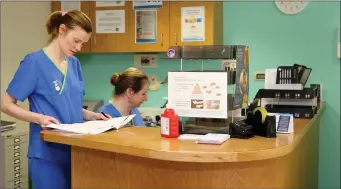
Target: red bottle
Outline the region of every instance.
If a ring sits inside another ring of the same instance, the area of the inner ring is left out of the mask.
[[[170,138],[177,138],[179,135],[179,127],[178,116],[173,109],[169,108],[168,104],[163,114],[161,114],[161,129],[160,129],[162,138],[163,137]]]

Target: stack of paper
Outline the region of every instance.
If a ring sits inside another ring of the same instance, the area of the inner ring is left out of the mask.
[[[219,134],[209,133],[200,138],[197,142],[199,144],[221,144],[225,142],[226,140],[230,138],[230,135],[228,134]]]
[[[130,121],[132,120],[135,115],[136,114],[122,117],[112,118],[106,121],[102,120],[88,121],[83,123],[67,124],[50,124],[46,127],[68,132],[83,134],[99,134],[107,131],[113,129],[119,129],[124,126]]]
[[[183,140],[198,140],[202,138],[203,136],[204,135],[192,134],[183,134],[179,136],[178,139]]]

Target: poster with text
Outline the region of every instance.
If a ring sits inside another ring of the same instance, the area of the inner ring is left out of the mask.
[[[204,41],[205,39],[205,7],[203,6],[200,6],[196,7],[182,7],[181,10],[181,39],[183,42],[200,41]]]
[[[218,118],[227,119],[227,72],[168,72],[168,105],[173,108],[178,115],[182,117],[190,117],[213,118]]]
[[[110,7],[123,6],[125,5],[125,1],[96,1],[96,7]]]
[[[157,21],[157,11],[155,10],[136,10],[135,13],[135,42],[138,43],[156,43]]]
[[[96,13],[96,33],[125,33],[125,10],[97,10]]]
[[[81,2],[79,1],[61,1],[61,11],[66,12],[68,12],[74,10],[81,10]]]

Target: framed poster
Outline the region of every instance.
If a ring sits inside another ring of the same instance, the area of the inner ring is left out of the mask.
[[[184,71],[182,72],[168,72],[168,105],[175,110],[178,115],[182,117],[190,117],[213,118],[219,118],[226,119],[228,115],[227,96],[227,80],[228,76],[226,71],[208,72],[188,72]]]

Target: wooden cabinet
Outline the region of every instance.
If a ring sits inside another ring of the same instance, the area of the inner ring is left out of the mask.
[[[125,2],[125,6],[103,7],[96,7],[96,2],[94,2],[96,1],[90,2],[90,17],[93,23],[93,28],[94,30],[91,39],[91,52],[100,53],[124,52],[130,52],[130,47],[129,43],[130,39],[131,36],[129,35],[132,31],[132,26],[128,24],[129,20],[129,9],[132,9],[132,2],[130,1]],[[123,33],[96,33],[96,11],[100,11],[103,10],[125,10],[125,32]]]
[[[156,9],[156,20],[157,24],[156,29],[156,43],[136,43],[136,25],[135,11],[132,7],[132,1],[126,1],[124,6],[102,7],[96,7],[96,1],[81,1],[81,10],[90,16],[93,24],[93,32],[90,41],[83,47],[82,52],[85,53],[114,53],[137,52],[166,52],[170,46],[191,45],[223,45],[223,2],[205,1],[163,1],[163,7]],[[181,26],[181,7],[203,7],[205,15],[204,22],[205,26],[205,36],[203,41],[187,42],[182,41]],[[125,33],[96,33],[96,18],[96,11],[100,11],[103,10],[125,10]],[[59,1],[52,1],[53,10],[60,10],[61,6]]]
[[[136,43],[136,31],[137,33],[135,26],[136,22],[135,11],[130,7],[128,11],[129,13],[129,24],[132,28],[132,29],[129,35],[130,37],[130,51],[133,52],[164,52],[168,50],[169,46],[169,26],[170,28],[169,21],[169,5],[170,3],[166,1],[163,1],[163,7],[158,9],[156,9],[156,23],[157,21],[156,30],[156,43],[150,43],[146,44],[140,43]]]
[[[82,1],[81,4],[81,11],[88,15],[88,16],[90,15],[89,2],[85,1]],[[89,40],[88,42],[84,44],[80,52],[78,53],[90,53],[91,51],[91,41]],[[52,8],[52,12],[56,11],[60,11],[61,9],[61,2],[59,1],[51,1]]]
[[[172,1],[170,4],[170,46],[193,45],[218,45],[223,44],[223,2],[203,1]],[[181,29],[181,11],[182,7],[199,7],[204,6],[204,11],[205,17],[204,21],[205,27],[205,36],[204,41],[186,42],[182,42]]]

